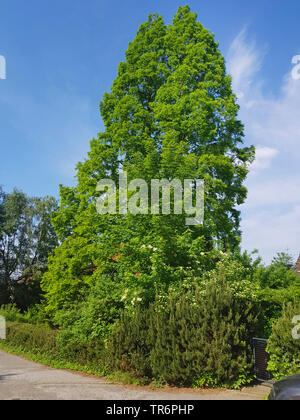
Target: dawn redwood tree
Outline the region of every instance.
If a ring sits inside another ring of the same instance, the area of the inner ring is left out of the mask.
[[[239,108],[231,86],[231,78],[226,72],[224,59],[212,34],[197,21],[197,17],[187,6],[179,8],[171,25],[165,25],[162,16],[152,15],[141,25],[134,40],[130,43],[124,61],[119,64],[118,73],[109,93],[105,93],[100,105],[100,110],[106,129],[91,141],[87,159],[77,165],[77,185],[73,188],[60,186],[61,205],[53,217],[53,224],[62,243],[50,261],[49,272],[44,276],[43,286],[46,293],[49,311],[54,315],[66,305],[70,306],[85,299],[91,288],[102,281],[102,289],[112,294],[120,287],[118,300],[123,292],[127,281],[137,289],[141,283],[144,292],[161,281],[168,285],[174,280],[176,267],[191,266],[195,259],[188,247],[199,244],[197,251],[212,252],[216,241],[226,249],[234,248],[240,241],[240,214],[236,207],[244,202],[247,192],[243,184],[248,171],[247,167],[254,157],[254,147],[243,147],[243,126],[237,117]],[[96,209],[96,186],[100,179],[111,178],[118,186],[118,177],[121,170],[128,172],[128,181],[141,177],[150,185],[150,179],[205,179],[205,213],[203,226],[186,227],[184,215],[98,215]],[[158,249],[159,256],[153,257],[142,255],[140,249],[146,244]],[[114,280],[111,287],[104,286],[109,278]],[[104,291],[98,299],[107,299]]]

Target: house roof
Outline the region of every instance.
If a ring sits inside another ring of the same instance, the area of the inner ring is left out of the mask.
[[[299,275],[300,277],[300,254],[299,257],[293,269],[295,273]]]

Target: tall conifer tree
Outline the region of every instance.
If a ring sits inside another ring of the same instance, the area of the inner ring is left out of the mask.
[[[141,25],[134,40],[129,45],[124,62],[119,63],[117,76],[109,93],[105,94],[99,108],[105,125],[105,131],[91,141],[87,159],[77,166],[77,185],[73,188],[60,186],[61,207],[52,219],[62,244],[50,262],[49,271],[44,279],[44,288],[47,293],[48,305],[56,310],[68,301],[72,302],[80,297],[83,290],[90,287],[91,281],[87,273],[102,265],[105,258],[114,257],[119,247],[134,242],[139,250],[142,243],[159,244],[164,248],[163,263],[169,266],[184,265],[186,257],[177,247],[181,237],[189,233],[190,243],[201,238],[203,250],[212,250],[214,241],[218,240],[227,248],[234,248],[240,241],[240,214],[236,207],[244,202],[247,192],[243,184],[248,171],[247,166],[254,158],[254,148],[243,146],[243,126],[238,117],[238,106],[231,85],[231,78],[226,72],[224,59],[212,34],[199,23],[196,15],[187,6],[179,8],[171,25],[165,25],[161,16],[151,15],[145,23]],[[96,209],[96,185],[100,179],[109,178],[117,183],[120,170],[127,170],[129,181],[140,177],[150,185],[150,179],[205,179],[205,213],[203,226],[186,227],[184,215],[98,215]],[[131,265],[143,274],[143,264],[137,265],[138,251]],[[117,268],[109,268],[109,272],[112,276]]]

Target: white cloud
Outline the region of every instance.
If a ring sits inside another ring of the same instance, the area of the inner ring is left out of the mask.
[[[300,102],[300,79],[296,79],[292,77],[293,66],[291,63],[291,68],[289,73],[283,77],[280,95],[276,98],[272,92],[265,93],[263,89],[263,82],[259,77],[259,71],[262,67],[267,48],[266,47],[258,48],[253,41],[248,41],[246,31],[244,28],[234,40],[229,49],[227,57],[227,68],[233,79],[233,89],[238,96],[241,109],[240,115],[246,127],[246,136],[257,144],[271,145],[273,147],[296,146],[296,153],[300,155],[300,120],[299,116]]]
[[[292,207],[300,205],[300,189],[298,179],[292,176],[281,179],[276,178],[268,180],[265,180],[261,177],[254,180],[254,182],[249,182],[248,187],[248,198],[246,204],[243,206],[248,210],[256,209],[260,212],[262,208],[268,209],[268,211],[276,210],[277,211],[288,208],[289,212]],[[299,247],[300,245],[300,239],[299,241]]]
[[[261,170],[269,168],[274,157],[278,155],[279,151],[276,149],[268,147],[264,147],[258,146],[256,148],[256,154],[255,161],[251,164],[249,168],[250,170],[250,174],[256,174]]]
[[[290,72],[284,79],[281,91],[280,97],[276,98],[268,98],[263,95],[262,91],[256,90],[256,98],[248,99],[247,106],[251,100],[251,106],[246,107],[241,104],[243,106],[241,117],[246,120],[247,126],[246,132],[249,137],[259,142],[278,147],[293,147],[293,152],[300,156],[300,120],[299,116],[300,100],[300,80],[293,80]]]
[[[227,57],[227,70],[232,76],[232,82],[234,91],[241,100],[248,93],[253,82],[253,76],[260,70],[265,51],[256,49],[254,42],[248,43],[246,41],[246,28],[244,28],[233,41],[229,49]]]
[[[292,65],[289,73],[282,78],[280,92],[277,96],[272,92],[266,92],[260,74],[267,48],[258,48],[254,42],[247,40],[247,32],[244,28],[231,44],[227,58],[227,68],[233,79],[233,89],[238,95],[240,107],[240,117],[245,126],[246,142],[256,145],[256,160],[250,167],[250,175],[247,182],[248,192],[248,199],[242,207],[242,217],[243,247],[250,250],[258,248],[265,261],[269,262],[276,252],[289,249],[296,258],[300,250],[300,176],[299,171],[300,145],[300,120],[299,116],[300,102],[300,80],[292,77]]]

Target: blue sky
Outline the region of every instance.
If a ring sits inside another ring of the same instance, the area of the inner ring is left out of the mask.
[[[300,53],[300,3],[296,0],[268,0],[245,2],[238,0],[185,1],[167,0],[162,1],[72,0],[0,0],[0,54],[6,58],[7,78],[0,81],[0,182],[7,192],[16,187],[31,195],[58,195],[58,184],[74,185],[74,167],[79,160],[83,160],[89,148],[89,140],[104,128],[99,113],[99,102],[104,92],[108,91],[116,74],[118,62],[122,61],[129,42],[133,39],[140,24],[147,19],[148,14],[158,12],[168,24],[179,6],[188,3],[203,25],[214,33],[226,58],[228,71],[232,74],[234,90],[238,94],[241,107],[240,116],[245,125],[246,142],[257,146],[257,160],[252,166],[248,180],[249,196],[246,204],[242,206],[243,246],[249,250],[258,248],[265,261],[269,262],[275,252],[288,249],[296,257],[300,251],[300,114],[300,80],[291,78],[292,57]]]

